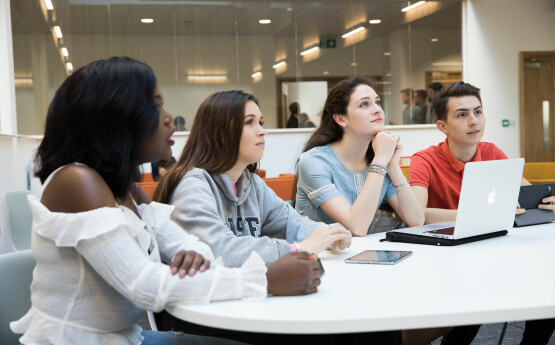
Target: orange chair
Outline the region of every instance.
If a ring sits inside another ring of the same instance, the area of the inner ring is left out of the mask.
[[[259,177],[264,178],[266,177],[266,170],[262,169],[258,169],[256,172],[256,173]]]
[[[401,168],[403,173],[403,174],[406,178],[408,182],[410,182],[410,178],[409,167],[403,167]]]
[[[153,178],[152,173],[141,173],[141,182],[154,182]]]
[[[271,188],[277,195],[277,196],[286,201],[292,200],[292,190],[294,182],[294,174],[291,174],[292,176],[269,178],[263,178],[267,186]]]
[[[406,168],[410,167],[411,157],[412,156],[402,156],[404,157],[400,157],[400,165],[402,168]]]
[[[158,182],[139,182],[138,184],[152,199],[152,197],[157,186]]]
[[[525,163],[524,167],[523,176],[527,180],[532,184],[536,184],[555,183],[555,162],[531,162],[529,163]]]

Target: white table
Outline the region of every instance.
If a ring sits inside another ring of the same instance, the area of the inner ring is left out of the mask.
[[[326,252],[320,255],[326,272],[316,294],[297,297],[269,297],[262,303],[235,301],[213,303],[205,305],[176,306],[167,311],[183,320],[206,326],[241,331],[300,334],[305,333],[341,333],[422,328],[548,318],[555,318],[555,223],[513,229],[505,236],[453,247],[442,247],[378,241],[385,235],[378,234],[353,239],[352,247],[336,253]],[[395,265],[345,264],[344,259],[367,249],[410,250],[414,252],[412,256]]]

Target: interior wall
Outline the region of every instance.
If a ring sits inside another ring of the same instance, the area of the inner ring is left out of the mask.
[[[394,32],[373,37],[349,46],[344,46],[340,38],[336,49],[325,49],[298,59],[299,65],[295,66],[294,55],[295,38],[291,36],[254,35],[242,36],[236,41],[234,35],[179,35],[175,36],[151,35],[88,35],[76,34],[67,36],[67,44],[75,68],[91,61],[116,55],[130,56],[145,62],[154,68],[160,86],[165,95],[167,109],[171,114],[184,116],[189,129],[199,104],[210,94],[219,90],[239,89],[254,93],[259,99],[262,112],[265,116],[267,128],[277,128],[276,77],[314,77],[323,76],[378,75],[392,83],[384,89],[383,99],[390,117],[400,123],[402,108],[400,90],[405,87],[424,88],[425,70],[445,70],[431,64],[445,59],[445,56],[460,55],[460,38],[442,41],[434,46],[429,41],[430,31],[411,24],[412,64],[408,69],[408,32],[406,26]],[[23,58],[16,61],[16,73],[34,76],[33,98],[26,90],[18,89],[17,96],[18,116],[23,119],[19,121],[23,129],[22,134],[42,134],[43,123],[47,107],[55,91],[64,79],[59,77],[64,71],[52,47],[50,35],[17,34],[14,50],[14,56]],[[186,79],[189,73],[227,73],[228,81],[219,84],[191,83]],[[287,58],[288,63],[285,69],[273,70],[272,65],[278,57]],[[456,29],[443,29],[442,36],[460,36]],[[310,116],[315,120],[321,110],[310,109]],[[48,92],[38,92],[38,85],[48,85]],[[256,71],[261,71],[262,77],[254,79],[250,75]],[[43,54],[33,54],[30,50],[42,48]],[[392,50],[392,56],[384,56],[383,51]],[[31,58],[44,55],[45,59]],[[48,69],[43,65],[48,61]],[[280,55],[282,49],[285,55]]]
[[[555,29],[555,2],[551,0],[507,0],[503,1],[501,10],[499,0],[468,0],[465,4],[463,19],[463,59],[464,63],[463,76],[466,81],[482,89],[482,100],[487,121],[484,140],[502,144],[505,152],[509,157],[520,157],[519,100],[519,51],[555,51],[555,40],[553,36]],[[502,119],[509,119],[514,125],[502,128]]]
[[[0,1],[0,133],[11,134],[17,134],[16,106],[14,80],[14,70],[13,68],[14,60],[12,40],[11,14],[10,9],[10,1]]]
[[[259,167],[266,170],[266,177],[276,177],[281,173],[294,173],[295,165],[296,161],[313,130],[309,129],[298,129],[288,130],[270,129],[265,137],[266,144],[264,154]],[[403,156],[410,156],[416,152],[445,140],[445,135],[434,126],[429,125],[424,128],[406,128],[409,126],[388,126],[388,130],[398,133],[401,137],[401,141],[404,147],[403,152]],[[189,132],[185,133],[179,133],[174,135],[175,144],[172,148],[172,154],[176,159],[180,157],[181,152],[187,141]],[[150,164],[145,164],[142,168],[144,172],[150,172]]]

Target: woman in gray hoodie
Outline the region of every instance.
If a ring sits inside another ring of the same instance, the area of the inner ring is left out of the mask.
[[[240,91],[226,91],[211,95],[199,106],[189,138],[179,160],[160,183],[153,199],[176,206],[171,218],[211,247],[216,257],[221,257],[226,265],[238,267],[246,260],[253,250],[269,265],[288,252],[304,251],[316,254],[329,247],[345,248],[350,245],[351,235],[342,225],[330,226],[312,221],[300,215],[287,203],[281,199],[254,173],[263,154],[265,133],[262,116],[255,97]]]

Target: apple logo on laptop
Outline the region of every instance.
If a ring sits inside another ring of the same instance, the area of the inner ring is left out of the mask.
[[[495,189],[494,189],[489,193],[488,198],[488,204],[492,205],[495,201]]]

